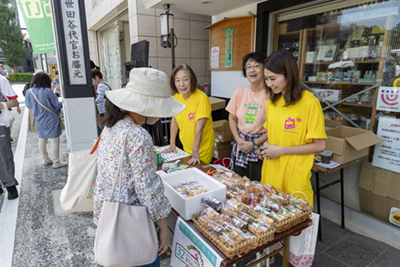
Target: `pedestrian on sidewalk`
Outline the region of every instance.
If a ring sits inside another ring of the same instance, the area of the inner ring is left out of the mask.
[[[55,71],[56,77],[53,79],[52,84],[52,88],[51,88],[56,96],[59,97],[61,96],[61,91],[59,75],[58,71]]]
[[[18,95],[16,93],[12,88],[8,80],[0,75],[0,179],[1,183],[5,186],[8,192],[8,198],[9,200],[18,198],[18,192],[15,186],[19,184],[15,177],[15,168],[11,146],[10,135],[10,131],[6,124],[2,114],[4,109],[8,109],[10,108],[17,107],[18,103],[17,99]],[[4,193],[0,184],[0,194]]]
[[[96,120],[98,128],[98,134],[99,136],[101,132],[104,127],[104,126],[101,119],[104,115],[105,111],[105,93],[106,91],[110,91],[111,89],[110,85],[103,80],[103,76],[99,69],[92,69],[91,72],[92,78],[92,82],[96,87],[96,96],[95,101],[97,109],[96,118]]]
[[[106,92],[105,113],[103,120],[105,126],[102,132],[97,152],[98,158],[98,173],[93,197],[94,205],[94,221],[97,225],[104,201],[117,201],[120,189],[120,198],[124,204],[146,206],[152,219],[158,227],[160,243],[158,252],[159,256],[168,249],[169,239],[166,218],[170,212],[171,206],[169,201],[164,194],[164,186],[160,177],[156,173],[156,164],[154,156],[152,137],[141,125],[145,123],[152,125],[162,117],[171,117],[177,115],[185,109],[185,105],[181,104],[171,96],[168,77],[164,72],[150,68],[136,68],[130,71],[130,80],[125,88]],[[123,149],[122,145],[127,136],[127,140],[124,159],[120,172],[123,176],[122,185],[116,184],[114,194],[112,192],[116,174]],[[155,262],[146,266],[156,267],[160,265],[160,260],[158,256]]]
[[[62,103],[58,101],[58,99],[51,89],[51,79],[48,74],[44,72],[40,72],[35,75],[31,83],[31,88],[26,92],[25,101],[27,107],[33,111],[38,131],[39,141],[39,150],[43,158],[43,165],[48,165],[53,164],[53,169],[65,167],[69,164],[60,161],[59,150],[60,136],[62,132],[60,124],[59,113],[59,109],[62,108]],[[52,145],[52,160],[49,158],[46,147],[49,138]]]

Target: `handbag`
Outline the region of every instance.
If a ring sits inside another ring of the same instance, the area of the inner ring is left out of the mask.
[[[69,153],[68,174],[67,182],[61,192],[60,199],[61,205],[64,210],[68,212],[87,211],[93,211],[93,200],[86,197],[90,189],[93,178],[96,174],[97,168],[97,154],[93,154],[97,148],[100,138],[100,136],[92,150],[88,150],[73,152]]]
[[[38,130],[36,126],[36,122],[35,120],[33,111],[31,109],[27,109],[29,110],[28,117],[28,130],[31,132],[38,132]]]
[[[53,114],[58,118],[59,118],[59,120],[60,126],[62,130],[65,129],[65,126],[62,120],[62,116],[59,116],[54,112],[42,104],[37,98],[33,91],[34,90],[30,90],[31,93],[40,106],[41,106],[46,110]]]
[[[102,206],[95,238],[94,248],[95,262],[104,266],[123,267],[144,265],[152,263],[157,259],[158,243],[157,233],[153,222],[145,206],[138,206],[128,205],[120,202],[120,196],[122,184],[122,180],[120,172],[125,154],[127,138],[130,130],[129,129],[123,145],[123,152],[122,152],[116,176],[114,179],[110,202],[105,201]],[[115,202],[111,202],[118,178],[119,184],[118,198]]]

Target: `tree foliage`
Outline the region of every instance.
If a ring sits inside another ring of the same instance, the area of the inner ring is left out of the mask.
[[[17,16],[16,17],[17,11],[10,5],[13,0],[0,0],[0,47],[3,51],[4,54],[7,59],[7,65],[12,66],[10,67],[23,65],[21,59],[27,57],[28,51],[23,42],[23,36],[19,27],[16,20]]]

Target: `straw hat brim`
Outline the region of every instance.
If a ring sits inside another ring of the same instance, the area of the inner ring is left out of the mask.
[[[186,106],[178,101],[172,96],[164,97],[143,95],[128,89],[124,88],[118,90],[106,91],[106,95],[109,100],[115,105],[124,110],[132,112],[139,114],[143,116],[152,117],[157,117],[161,118],[172,117],[182,112],[186,107]]]

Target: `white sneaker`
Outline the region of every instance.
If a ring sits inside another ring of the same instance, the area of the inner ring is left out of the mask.
[[[53,165],[53,169],[56,169],[68,166],[68,163],[62,162],[54,162]]]
[[[54,163],[53,162],[51,159],[47,159],[49,160],[45,160],[43,163],[44,166],[46,166]]]

